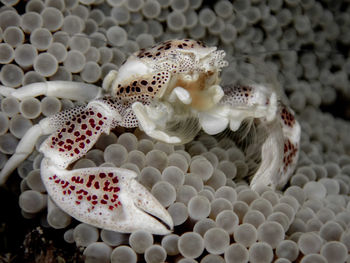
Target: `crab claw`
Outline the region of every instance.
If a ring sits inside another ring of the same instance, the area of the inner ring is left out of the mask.
[[[153,234],[164,235],[170,233],[173,228],[172,218],[165,209],[147,189],[136,181],[136,173],[130,170],[112,167],[97,167],[69,170],[59,168],[52,163],[49,159],[45,158],[42,162],[41,167],[41,176],[48,193],[57,205],[68,214],[80,221],[101,228],[118,232],[129,233],[138,230],[145,230]]]
[[[130,188],[126,189],[124,195],[119,197],[123,199],[122,202],[123,204],[129,207],[128,209],[130,217],[130,221],[133,226],[130,226],[130,228],[137,226],[132,230],[143,229],[154,234],[166,234],[170,233],[173,228],[173,222],[171,217],[168,213],[158,201],[144,186],[139,183],[133,178],[130,182]],[[160,224],[159,220],[162,221]]]

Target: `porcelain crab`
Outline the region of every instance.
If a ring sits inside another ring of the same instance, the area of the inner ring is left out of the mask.
[[[245,86],[220,87],[220,70],[228,64],[224,59],[225,53],[213,47],[207,47],[202,42],[188,39],[166,41],[145,50],[141,50],[130,56],[118,71],[111,71],[104,79],[102,88],[89,84],[73,82],[56,81],[32,84],[16,89],[0,87],[0,94],[7,96],[13,96],[19,99],[41,95],[53,96],[88,102],[85,106],[70,109],[44,119],[29,129],[20,142],[16,150],[0,173],[0,184],[4,183],[10,174],[33,150],[36,141],[42,134],[51,134],[41,145],[40,150],[44,156],[41,166],[41,176],[49,195],[60,208],[80,221],[105,229],[121,232],[131,232],[138,229],[143,229],[155,234],[167,234],[173,229],[173,223],[171,217],[158,201],[140,184],[135,180],[136,174],[127,169],[101,167],[70,170],[69,166],[87,153],[102,133],[109,133],[111,129],[120,126],[129,128],[138,127],[152,138],[171,144],[181,144],[191,141],[201,129],[208,134],[217,134],[228,128],[236,132],[245,119],[252,118],[265,125],[270,132],[264,141],[262,148],[261,164],[254,176],[251,184],[254,189],[261,185],[269,185],[273,187],[282,187],[287,181],[295,166],[298,154],[300,128],[291,110],[280,102],[275,91],[268,86],[256,84]]]

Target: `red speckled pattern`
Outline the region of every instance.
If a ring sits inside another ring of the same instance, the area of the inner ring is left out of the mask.
[[[300,127],[294,116],[292,110],[282,104],[280,106],[279,113],[278,113],[280,117],[279,121],[282,127],[284,139],[283,152],[283,165],[280,170],[280,171],[284,177],[289,177],[294,170],[296,164],[298,159],[299,151]]]
[[[289,166],[293,164],[295,161],[295,157],[297,156],[298,148],[295,144],[292,143],[289,139],[285,139],[284,144],[284,150],[283,165],[284,163],[283,171],[286,172],[287,172]]]
[[[90,106],[74,115],[70,120],[66,120],[58,130],[45,141],[41,148],[41,152],[45,152],[45,156],[55,161],[59,166],[64,167],[80,158],[93,146],[102,132],[108,132],[111,127],[110,121],[111,122],[105,114],[100,111],[97,107]]]
[[[112,211],[117,207],[122,206],[118,198],[118,193],[120,190],[118,177],[115,173],[111,172],[106,173],[100,172],[97,174],[83,172],[79,175],[74,175],[68,180],[61,179],[55,174],[49,177],[48,179],[56,184],[56,191],[60,191],[64,197],[67,197],[78,206],[84,201],[90,203],[89,207],[86,212],[92,212],[95,208],[96,205],[106,206],[106,208]]]
[[[293,128],[291,127],[293,127],[295,123],[295,119],[293,114],[284,106],[282,106],[281,115],[282,120],[286,126]]]

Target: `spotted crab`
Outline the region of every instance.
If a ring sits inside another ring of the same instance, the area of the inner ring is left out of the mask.
[[[138,229],[143,229],[155,234],[166,234],[172,231],[173,225],[172,218],[159,202],[135,179],[136,173],[127,169],[102,167],[69,170],[70,165],[86,154],[102,133],[108,133],[117,126],[130,128],[138,127],[152,138],[171,144],[182,144],[190,141],[202,130],[211,135],[220,133],[226,129],[236,132],[247,118],[263,124],[268,132],[262,144],[261,162],[252,179],[251,184],[253,190],[264,184],[273,187],[284,187],[295,166],[299,150],[300,127],[291,110],[281,102],[277,93],[267,85],[255,84],[220,87],[220,70],[228,64],[224,59],[225,53],[213,47],[208,47],[198,41],[184,39],[182,40],[170,40],[132,54],[117,71],[112,70],[104,79],[102,88],[89,84],[73,82],[57,81],[31,84],[17,89],[0,87],[0,94],[7,96],[13,96],[19,99],[41,95],[53,96],[88,102],[86,106],[73,108],[44,119],[29,129],[20,142],[16,150],[0,173],[0,184],[4,183],[10,174],[33,150],[35,143],[42,134],[50,135],[39,147],[44,156],[41,165],[41,177],[50,196],[59,207],[78,220],[105,229],[121,232],[131,232]]]

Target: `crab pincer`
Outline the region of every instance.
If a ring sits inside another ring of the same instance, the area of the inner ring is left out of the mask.
[[[49,195],[53,199],[56,204],[73,217],[85,223],[109,230],[129,233],[141,229],[156,234],[164,235],[171,232],[173,225],[172,219],[166,210],[146,188],[136,181],[136,173],[130,170],[112,167],[98,167],[69,170],[62,169],[54,165],[50,159],[45,158],[42,162],[41,167],[42,178]]]
[[[69,165],[82,157],[95,143],[102,132],[108,133],[115,122],[120,119],[119,113],[98,101],[91,102],[84,108],[76,109],[74,113],[64,113],[51,119],[51,124],[59,124],[61,128],[56,131],[44,141],[40,148],[45,157],[41,164],[41,177],[50,196],[57,205],[67,213],[78,220],[101,228],[121,232],[132,232],[140,228],[155,234],[168,234],[173,227],[172,219],[168,213],[158,201],[149,193],[147,189],[136,181],[137,174],[130,170],[112,167],[98,167],[69,170]]]

